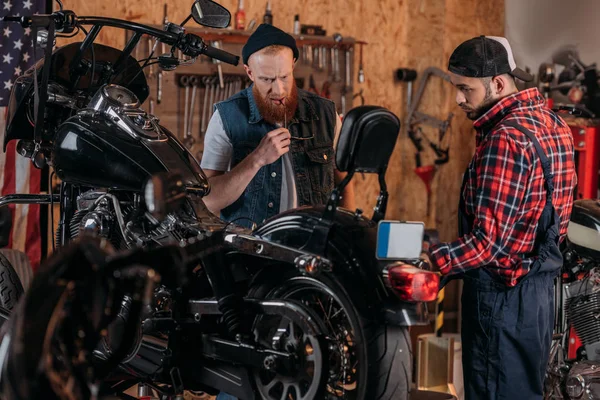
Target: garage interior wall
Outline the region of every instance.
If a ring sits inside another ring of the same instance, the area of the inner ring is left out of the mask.
[[[575,3],[571,3],[558,0],[505,0],[506,19],[505,28],[506,35],[512,45],[516,62],[524,68],[529,67],[533,73],[537,73],[540,64],[544,62],[550,62],[554,52],[564,46],[575,45],[579,51],[582,62],[587,65],[600,62],[600,50],[597,39],[600,34],[600,28],[597,23],[597,17],[600,12],[600,2],[593,0],[581,0]]]

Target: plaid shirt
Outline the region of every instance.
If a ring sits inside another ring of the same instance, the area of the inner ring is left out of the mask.
[[[484,266],[509,286],[514,286],[529,270],[536,259],[523,256],[533,251],[537,225],[545,204],[546,193],[541,162],[531,141],[521,132],[513,127],[503,126],[502,122],[513,121],[534,133],[551,162],[555,189],[552,202],[560,218],[561,241],[565,236],[573,202],[573,196],[576,179],[574,159],[574,147],[570,129],[564,121],[545,105],[545,100],[537,89],[533,88],[508,96],[497,103],[473,124],[477,132],[475,154],[465,174],[465,184],[461,193],[465,206],[467,217],[474,222],[470,233],[452,242],[432,245],[430,249],[430,261],[444,274],[465,272],[472,269]]]

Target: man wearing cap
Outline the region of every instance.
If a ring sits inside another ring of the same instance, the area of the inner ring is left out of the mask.
[[[326,203],[336,181],[344,177],[334,169],[334,146],[341,127],[333,102],[296,87],[294,76],[294,66],[299,54],[295,39],[290,35],[271,25],[261,24],[249,38],[242,52],[244,67],[248,76],[253,82],[251,86],[228,99],[215,105],[215,110],[207,128],[201,165],[211,184],[211,193],[204,199],[208,208],[215,213],[220,213],[222,218],[249,227],[286,210],[305,205],[320,205]],[[353,209],[353,187],[348,186],[342,196],[341,206]]]
[[[536,88],[518,91],[514,78],[530,82],[532,76],[516,67],[509,43],[505,38],[480,36],[466,41],[456,48],[450,58],[448,67],[452,83],[456,88],[456,102],[474,123],[476,134],[476,151],[464,175],[459,208],[459,238],[453,242],[430,245],[429,260],[442,274],[442,284],[456,277],[464,280],[462,303],[462,328],[463,368],[466,399],[541,399],[554,322],[554,278],[559,274],[562,262],[559,244],[566,233],[573,202],[573,192],[576,180],[572,137],[567,123],[546,106],[544,98]]]

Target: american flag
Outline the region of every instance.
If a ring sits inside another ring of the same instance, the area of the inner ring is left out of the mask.
[[[11,90],[16,78],[25,71],[33,64],[32,43],[32,31],[28,28],[22,28],[18,23],[10,22],[0,22],[0,134],[2,138],[0,146],[3,146],[5,127],[5,114]],[[22,157],[15,152],[16,141],[12,141],[8,146],[5,152],[0,152],[0,181],[1,195],[16,193],[40,193],[41,171],[35,168],[30,159]],[[39,265],[41,254],[40,205],[10,205],[13,219],[12,231],[8,247],[23,251],[28,255],[34,269]],[[0,0],[0,16],[23,16],[44,13],[46,5],[46,0]],[[35,51],[38,58],[43,56],[42,51]]]

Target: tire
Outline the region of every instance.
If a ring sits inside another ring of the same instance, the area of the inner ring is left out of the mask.
[[[325,399],[370,400],[408,400],[412,376],[412,357],[408,329],[404,327],[388,326],[368,320],[362,317],[343,288],[332,278],[322,275],[317,278],[302,276],[295,272],[291,272],[275,281],[271,278],[270,282],[261,284],[250,291],[249,296],[276,299],[294,299],[304,302],[301,293],[309,294],[311,290],[328,290],[337,304],[341,305],[351,329],[351,343],[355,343],[351,358],[357,366],[357,377],[353,380],[356,384],[354,389],[348,392],[334,394],[328,389],[329,396]],[[327,326],[331,326],[329,336],[335,335],[335,331],[340,331],[332,326],[336,324],[332,318]],[[320,306],[324,313],[326,307]]]
[[[33,270],[31,266],[30,262],[26,254],[20,251],[11,249],[0,249],[0,254],[6,258],[13,268],[13,269],[17,274],[19,278],[24,291],[26,292],[30,286],[33,278]]]
[[[24,293],[24,290],[20,278],[11,262],[5,254],[11,253],[5,249],[0,250],[0,305],[7,310],[12,310],[17,304]],[[23,265],[18,262],[18,257],[16,264],[18,267]],[[8,254],[13,258],[14,254]]]
[[[412,356],[409,333],[407,327],[385,326],[376,326],[370,337],[369,343],[370,367],[369,375],[370,374],[368,386],[373,387],[373,392],[378,396],[373,398],[384,400],[392,399],[407,400],[409,396],[412,378]]]

